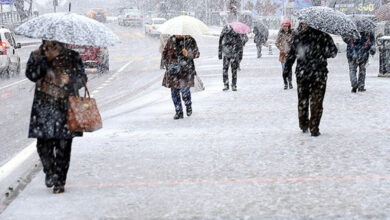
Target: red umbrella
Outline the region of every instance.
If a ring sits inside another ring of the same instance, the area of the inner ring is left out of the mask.
[[[390,3],[386,3],[388,4],[382,5],[377,11],[376,9],[375,16],[378,22],[382,21],[388,21],[386,20],[390,21]]]
[[[231,22],[233,23],[229,23],[229,24],[234,31],[239,34],[246,34],[250,31],[250,27],[247,25],[243,23],[239,22]]]

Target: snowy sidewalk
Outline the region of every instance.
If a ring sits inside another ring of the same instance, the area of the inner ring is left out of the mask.
[[[390,81],[376,77],[377,66],[370,66],[367,78],[367,93],[350,94],[346,61],[343,54],[331,61],[324,113],[320,128],[323,135],[317,138],[301,133],[298,127],[296,89],[286,91],[282,89],[281,68],[276,55],[258,60],[251,56],[244,58],[242,69],[238,76],[238,92],[222,92],[221,70],[202,68],[204,66],[223,65],[215,59],[202,59],[196,63],[207,90],[193,95],[193,115],[177,121],[172,120],[174,113],[169,90],[161,87],[159,82],[137,100],[104,113],[104,129],[75,140],[65,194],[54,195],[44,187],[44,176],[41,172],[0,217],[4,219],[203,219],[313,218],[330,219],[374,218],[383,219],[390,218],[390,113]]]

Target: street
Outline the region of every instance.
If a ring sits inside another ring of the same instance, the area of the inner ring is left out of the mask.
[[[390,107],[390,79],[378,77],[378,54],[373,58],[367,68],[366,92],[352,95],[345,52],[339,53],[335,59],[329,59],[329,71],[323,116],[320,127],[322,135],[317,138],[302,133],[298,127],[296,82],[293,76],[294,90],[284,90],[277,48],[273,47],[272,54],[264,46],[262,59],[256,59],[256,48],[251,38],[246,45],[240,71],[238,75],[238,92],[222,92],[222,61],[218,60],[218,36],[196,36],[201,56],[195,63],[197,72],[205,84],[206,91],[193,93],[193,115],[178,121],[173,121],[174,109],[170,96],[170,90],[161,86],[163,72],[160,68],[159,39],[144,36],[142,30],[108,24],[120,38],[122,43],[110,49],[110,73],[103,75],[89,73],[89,87],[97,101],[103,118],[103,129],[93,133],[85,133],[83,138],[75,138],[65,194],[55,195],[44,186],[44,175],[41,171],[15,200],[0,215],[1,219],[277,219],[390,219],[390,151],[387,144],[390,140],[390,116],[387,112]],[[22,75],[18,78],[0,81],[0,133],[2,138],[0,142],[0,165],[5,162],[34,140],[27,139],[28,124],[34,85]],[[26,60],[29,53],[35,47],[23,48],[22,60]]]

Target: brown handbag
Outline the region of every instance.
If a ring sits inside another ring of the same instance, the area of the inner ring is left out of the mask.
[[[85,88],[84,97],[76,96],[68,96],[68,119],[67,123],[69,131],[78,132],[92,132],[102,128],[102,120],[99,112],[97,106],[95,99],[91,98],[86,84],[83,79],[83,83]]]

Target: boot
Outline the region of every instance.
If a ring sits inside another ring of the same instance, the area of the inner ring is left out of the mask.
[[[236,85],[232,85],[232,91],[237,91],[237,86]]]
[[[288,89],[288,85],[286,83],[284,86],[284,90],[287,90]]]
[[[364,88],[359,88],[358,91],[361,92],[365,92],[367,90]]]
[[[173,119],[175,120],[182,119],[183,119],[183,112],[176,112],[176,113]]]
[[[65,189],[63,185],[55,185],[53,189],[53,194],[58,194],[66,192],[65,191]]]
[[[311,132],[311,136],[316,137],[317,137],[322,134],[318,131],[313,131],[315,132]]]
[[[188,117],[192,115],[192,106],[191,105],[187,105],[186,108],[186,113]]]
[[[357,88],[355,87],[353,87],[351,91],[352,93],[356,93],[357,92]]]
[[[45,185],[49,188],[53,187],[54,184],[53,177],[51,174],[46,174],[45,179]]]
[[[229,89],[229,85],[227,84],[225,84],[223,90],[224,91],[228,91]]]
[[[289,83],[289,89],[293,89],[293,86],[291,80]]]

